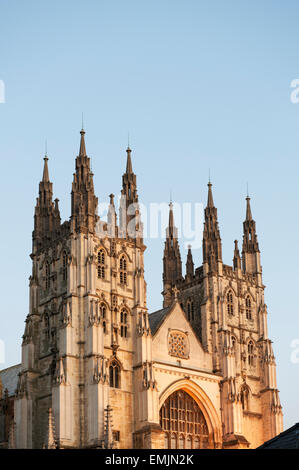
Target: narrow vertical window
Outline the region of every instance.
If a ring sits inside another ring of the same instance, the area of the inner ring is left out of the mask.
[[[111,364],[109,368],[109,381],[110,387],[116,388],[120,388],[120,369],[118,363],[114,360]]]
[[[233,294],[231,290],[227,293],[227,310],[228,314],[233,315],[234,313],[233,296]]]
[[[107,320],[106,309],[107,311],[106,306],[104,303],[101,303],[100,308],[100,312],[103,328],[104,333],[108,332],[107,331],[107,326],[106,324]]]
[[[100,249],[98,253],[98,267],[97,265],[98,278],[105,279],[105,254],[103,249]]]
[[[127,337],[128,329],[128,315],[126,310],[124,309],[122,309],[120,313],[120,333],[121,337]]]
[[[246,318],[249,320],[253,319],[252,318],[252,313],[251,300],[249,296],[247,296],[245,301],[246,309]]]
[[[252,341],[249,341],[248,346],[248,364],[251,366],[255,365],[254,364],[254,345]]]
[[[127,284],[127,261],[124,255],[120,258],[120,265],[119,263],[120,273],[120,284],[125,285]]]
[[[193,300],[189,299],[187,302],[187,316],[189,321],[193,321],[194,319],[194,305]]]

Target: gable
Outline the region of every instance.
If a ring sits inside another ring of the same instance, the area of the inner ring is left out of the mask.
[[[212,371],[212,363],[210,355],[203,350],[202,346],[195,333],[184,312],[178,302],[172,306],[154,313],[155,317],[151,321],[151,325],[153,337],[152,342],[152,348],[153,360],[156,361],[171,363],[177,366],[178,364],[184,366],[208,370]]]

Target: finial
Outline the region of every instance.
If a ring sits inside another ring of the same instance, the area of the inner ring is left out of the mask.
[[[127,158],[126,173],[129,174],[133,173],[132,167],[131,154],[131,150],[129,146],[126,151],[127,153]]]
[[[247,200],[246,209],[246,220],[252,220],[252,216],[250,204],[250,198],[248,194],[248,191],[247,193],[246,202]]]
[[[247,198],[249,198],[249,192],[248,185],[248,181],[247,183]]]
[[[83,112],[82,113],[82,129],[81,127],[82,131],[84,131],[84,125]]]
[[[45,140],[45,157],[47,158],[48,157],[47,152],[47,140]]]
[[[130,135],[128,131],[128,143],[127,150],[130,150]]]
[[[210,171],[210,167],[209,169],[209,179],[208,184],[211,184]]]
[[[85,140],[84,138],[85,132],[83,128],[83,126],[80,132],[81,136],[80,143],[79,156],[84,156],[84,158],[87,154],[86,153]]]
[[[207,184],[208,188],[208,197],[207,206],[210,207],[214,207],[214,204],[212,192],[212,184],[209,180],[208,186]]]
[[[172,205],[172,189],[170,189],[170,202],[169,206]]]

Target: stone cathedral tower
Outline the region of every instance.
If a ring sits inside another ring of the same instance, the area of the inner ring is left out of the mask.
[[[45,157],[43,177],[39,189],[39,197],[36,204],[32,256],[32,275],[30,279],[30,309],[27,317],[22,349],[22,365],[15,404],[16,446],[23,448],[36,448],[56,446],[63,448],[86,447],[110,447],[120,442],[122,447],[130,448],[146,439],[154,443],[158,417],[158,391],[152,378],[152,364],[151,341],[146,303],[146,287],[144,275],[142,228],[139,216],[136,176],[132,170],[131,149],[127,148],[127,166],[122,185],[122,225],[118,228],[112,193],[110,199],[108,224],[101,224],[97,215],[97,199],[94,193],[93,178],[85,145],[85,133],[82,129],[79,154],[76,159],[76,170],[73,178],[71,216],[70,221],[60,224],[58,201],[52,202],[52,184],[49,179],[48,158]],[[126,232],[125,216],[127,208],[133,204],[135,213],[130,215],[129,225],[130,233]]]
[[[6,428],[11,430],[2,446],[25,448],[231,448],[256,447],[282,431],[282,414],[276,382],[276,369],[272,346],[267,331],[267,309],[264,299],[259,247],[248,196],[241,258],[236,240],[232,267],[223,264],[220,231],[210,182],[203,234],[203,264],[195,269],[190,246],[187,256],[185,277],[182,272],[182,263],[172,203],[170,207],[163,262],[163,309],[148,315],[146,304],[146,283],[144,277],[144,254],[143,231],[138,200],[136,176],[133,171],[131,149],[127,148],[127,163],[122,182],[120,211],[117,216],[112,193],[106,223],[97,216],[98,200],[94,192],[93,177],[85,144],[85,132],[82,128],[79,153],[76,159],[71,194],[71,216],[69,221],[61,223],[58,200],[53,200],[53,186],[50,181],[47,155],[44,159],[44,170],[35,209],[32,254],[32,274],[30,278],[30,302],[22,345],[22,364],[2,373],[2,378],[12,384],[19,374],[13,413],[6,417]],[[2,420],[0,395],[0,429]]]
[[[182,277],[180,265],[180,252],[174,224],[172,204],[170,206],[170,215],[164,254],[164,306],[170,306],[177,294],[180,305],[201,342],[202,348],[210,356],[212,373],[222,376],[219,383],[223,447],[231,448],[238,447],[246,447],[260,439],[265,441],[282,431],[282,409],[280,404],[276,381],[276,367],[271,341],[268,336],[267,325],[267,307],[264,301],[264,289],[255,222],[252,217],[249,197],[246,198],[246,216],[243,226],[242,262],[237,239],[234,243],[233,267],[224,264],[222,260],[222,247],[216,208],[213,200],[212,185],[209,181],[203,233],[203,265],[195,269],[190,246],[188,250],[186,266],[186,276]]]

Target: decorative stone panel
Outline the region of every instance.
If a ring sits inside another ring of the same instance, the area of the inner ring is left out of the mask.
[[[186,333],[183,332],[178,330],[170,330],[168,336],[168,354],[171,356],[187,359],[189,358],[190,347],[189,346],[189,341]]]

